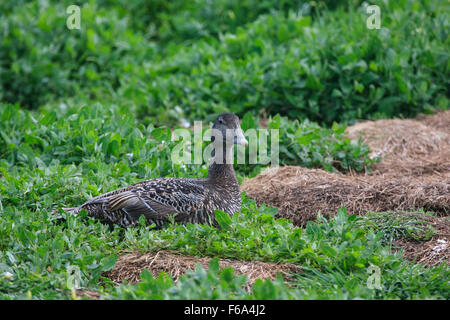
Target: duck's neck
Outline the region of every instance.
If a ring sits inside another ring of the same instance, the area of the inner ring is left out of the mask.
[[[238,184],[235,173],[233,167],[233,145],[229,146],[223,146],[223,148],[217,148],[217,145],[214,145],[212,152],[211,162],[209,167],[208,176],[208,180],[218,185],[223,184],[230,184],[230,186],[238,186]]]

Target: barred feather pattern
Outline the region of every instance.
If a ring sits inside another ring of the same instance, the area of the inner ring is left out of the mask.
[[[75,214],[84,209],[88,215],[112,225],[116,224],[122,227],[137,225],[140,216],[144,215],[148,224],[155,224],[158,229],[169,221],[169,216],[174,216],[175,221],[181,223],[210,223],[217,226],[213,212],[218,209],[228,213],[231,215],[240,210],[241,206],[239,187],[236,180],[226,184],[212,184],[206,179],[168,178],[159,178],[145,181],[95,197],[78,207],[70,210]]]

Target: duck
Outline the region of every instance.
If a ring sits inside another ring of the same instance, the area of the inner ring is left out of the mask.
[[[211,140],[212,144],[211,158],[207,178],[159,178],[142,181],[135,184],[96,196],[77,207],[61,208],[68,214],[76,215],[85,209],[88,216],[98,219],[111,226],[118,226],[126,228],[138,224],[140,216],[144,216],[147,225],[152,225],[159,230],[173,218],[176,223],[208,224],[218,227],[214,212],[219,209],[231,216],[241,210],[241,198],[239,186],[233,166],[233,144],[249,145],[241,128],[238,116],[232,113],[225,113],[218,116],[212,126]]]

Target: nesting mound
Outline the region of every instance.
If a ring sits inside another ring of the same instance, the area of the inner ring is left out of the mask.
[[[292,220],[295,225],[304,226],[307,221],[315,220],[318,212],[327,217],[335,214],[340,207],[345,206],[350,213],[364,214],[368,211],[384,211],[407,210],[422,207],[426,210],[433,211],[441,215],[448,215],[450,211],[450,181],[448,173],[415,179],[390,179],[386,175],[363,176],[354,176],[328,172],[318,169],[309,169],[291,166],[286,166],[266,170],[256,177],[248,180],[242,185],[242,189],[251,198],[255,199],[259,204],[264,202],[269,205],[280,208],[277,214],[280,217]]]
[[[422,175],[450,172],[450,110],[431,115],[422,115],[415,119],[409,119],[405,120],[397,119],[393,119],[361,122],[347,128],[347,136],[352,140],[357,140],[361,138],[363,143],[367,144],[372,152],[371,157],[378,156],[383,160],[374,166],[375,173],[388,173],[401,176],[408,175]]]
[[[440,131],[445,132],[450,135],[450,125],[449,127],[450,119],[450,110],[448,110],[444,111],[438,112],[432,115],[420,115],[415,119],[418,121],[428,126]]]
[[[195,270],[196,265],[200,264],[203,268],[207,269],[211,258],[205,257],[186,256],[169,251],[163,251],[144,253],[136,251],[123,255],[119,257],[114,268],[104,275],[118,284],[124,280],[130,283],[135,283],[139,281],[142,270],[147,269],[156,277],[163,271],[172,276],[175,281],[188,270]],[[295,264],[283,264],[267,263],[256,261],[244,261],[225,259],[219,259],[219,265],[220,269],[228,267],[232,267],[238,276],[244,274],[248,276],[248,285],[251,286],[256,279],[269,279],[274,280],[278,272],[286,279],[290,278],[291,274],[300,272],[300,270]]]

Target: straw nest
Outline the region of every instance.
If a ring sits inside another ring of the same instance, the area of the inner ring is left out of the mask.
[[[254,199],[259,203],[264,203],[279,208],[278,216],[292,220],[296,225],[303,226],[307,221],[315,219],[319,211],[325,216],[334,215],[340,207],[345,206],[350,213],[364,214],[368,211],[377,211],[408,210],[422,207],[443,216],[449,215],[450,211],[450,110],[429,116],[422,116],[412,120],[393,119],[362,122],[346,129],[348,137],[353,140],[362,139],[370,148],[373,156],[380,156],[382,161],[374,166],[372,173],[354,174],[331,173],[320,169],[309,169],[293,166],[268,169],[256,177],[245,181],[241,188],[249,197]]]
[[[256,177],[245,182],[241,189],[251,198],[255,199],[259,203],[264,203],[279,208],[277,216],[292,220],[295,225],[304,226],[307,221],[315,220],[318,212],[327,217],[335,214],[340,207],[345,206],[350,213],[364,214],[368,211],[381,211],[406,210],[422,207],[426,210],[434,211],[441,215],[448,215],[450,211],[450,181],[448,172],[420,178],[393,178],[389,175],[355,176],[327,172],[319,169],[308,169],[299,167],[288,166],[266,170]]]
[[[147,269],[156,277],[162,272],[164,272],[171,276],[175,281],[188,270],[195,270],[197,264],[200,264],[203,268],[208,269],[211,258],[207,257],[199,257],[182,255],[177,253],[166,250],[162,250],[157,252],[144,253],[137,251],[125,254],[119,257],[114,268],[104,275],[118,284],[124,280],[130,283],[135,283],[139,281],[142,270]],[[220,269],[228,267],[232,267],[237,275],[246,275],[248,278],[247,286],[251,286],[256,279],[269,279],[274,280],[279,272],[287,280],[293,273],[297,273],[301,271],[296,265],[292,264],[267,263],[258,261],[245,261],[226,259],[219,259],[219,265]]]

